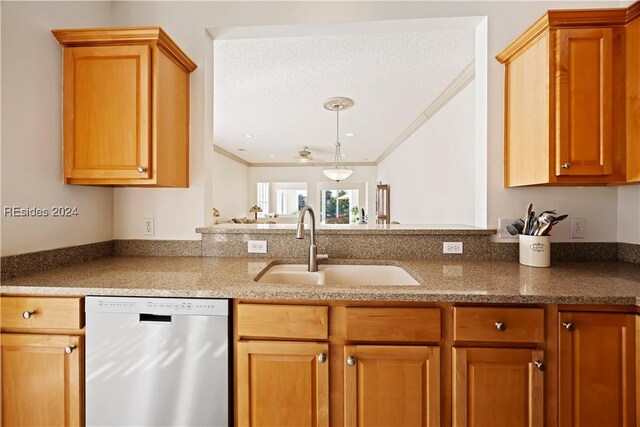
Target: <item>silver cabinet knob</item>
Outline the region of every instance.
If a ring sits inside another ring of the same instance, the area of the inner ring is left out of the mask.
[[[325,363],[327,359],[327,357],[325,353],[319,353],[317,357],[318,362],[321,363]]]
[[[76,347],[75,345],[71,345],[73,346],[69,346],[65,347],[64,352],[69,355],[70,354],[71,354]]]
[[[347,365],[351,366],[355,366],[356,364],[356,358],[353,356],[349,356],[346,361]]]
[[[29,319],[30,318],[36,314],[36,311],[34,310],[32,311],[25,311],[22,313],[22,317],[25,319]]]
[[[562,325],[566,330],[571,331],[575,330],[575,325],[571,322],[563,322]]]
[[[147,169],[141,166],[140,165],[137,169],[137,170],[139,173],[143,173],[146,172]]]
[[[542,372],[544,372],[546,368],[546,367],[542,361],[535,361],[534,363],[538,370]]]
[[[505,323],[501,322],[496,322],[495,325],[498,330],[502,332],[506,331],[507,327]]]
[[[572,166],[572,164],[570,163],[566,163],[562,164],[561,168],[566,169],[570,169]]]

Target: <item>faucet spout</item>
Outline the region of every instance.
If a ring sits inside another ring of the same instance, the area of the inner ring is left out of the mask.
[[[304,239],[304,221],[305,215],[308,211],[310,218],[310,243],[308,263],[308,271],[313,272],[318,271],[317,259],[325,259],[329,257],[326,255],[318,255],[315,237],[315,215],[313,209],[306,204],[300,211],[297,224],[296,235],[297,239]]]

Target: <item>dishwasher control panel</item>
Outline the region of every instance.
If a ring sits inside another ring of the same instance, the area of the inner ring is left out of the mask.
[[[228,313],[228,300],[208,299],[144,298],[146,297],[116,297],[88,296],[85,300],[85,312],[122,313],[140,313],[170,315],[221,315],[226,316]]]

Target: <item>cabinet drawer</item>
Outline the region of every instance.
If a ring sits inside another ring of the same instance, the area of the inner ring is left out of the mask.
[[[324,306],[284,305],[251,304],[237,304],[237,332],[240,337],[254,337],[326,340],[328,336],[328,307]]]
[[[440,341],[441,333],[441,317],[439,308],[386,308],[374,307],[370,308],[358,307],[348,307],[346,317],[347,321],[346,336],[348,341],[375,342],[435,342]]]
[[[478,307],[454,307],[454,341],[532,343],[544,342],[544,310],[540,308],[500,308]]]
[[[1,322],[2,328],[50,329],[79,329],[83,327],[82,297],[9,297],[3,296],[1,304],[2,311]],[[25,313],[30,313],[29,317],[25,319]]]

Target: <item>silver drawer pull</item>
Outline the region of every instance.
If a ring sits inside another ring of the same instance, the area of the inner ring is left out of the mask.
[[[75,345],[71,345],[73,346],[69,346],[65,347],[64,352],[68,355],[72,354],[72,353],[76,347]]]
[[[137,169],[137,170],[139,173],[143,173],[146,172],[147,169],[145,167],[139,166]]]
[[[535,361],[534,363],[538,370],[542,372],[544,372],[546,368],[546,367],[542,361]]]
[[[566,169],[570,169],[572,166],[572,164],[570,163],[566,163],[562,164],[561,168]]]
[[[562,325],[566,330],[571,331],[575,330],[575,325],[571,322],[563,322]]]
[[[22,313],[22,317],[25,319],[29,319],[36,314],[36,311],[34,310],[30,311],[25,311]]]
[[[496,322],[495,325],[498,330],[502,332],[506,331],[507,327],[505,323],[501,322]]]
[[[317,357],[318,362],[321,363],[325,363],[327,359],[327,357],[325,353],[319,353]]]
[[[351,366],[355,366],[356,364],[356,358],[353,356],[349,356],[346,361],[347,365]]]

